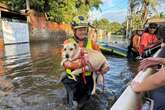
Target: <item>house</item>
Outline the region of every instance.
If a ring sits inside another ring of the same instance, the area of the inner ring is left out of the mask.
[[[18,11],[11,10],[9,7],[4,4],[0,3],[0,43],[1,43],[0,45],[5,44],[11,44],[20,43],[29,42],[29,30],[27,20],[27,15],[23,13],[18,12]]]
[[[150,19],[149,18],[148,23],[155,23],[163,25],[165,25],[165,18],[152,18],[154,19]]]

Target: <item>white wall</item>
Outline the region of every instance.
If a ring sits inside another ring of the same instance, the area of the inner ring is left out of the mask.
[[[13,22],[2,20],[2,31],[4,40],[4,44],[20,43],[25,42],[29,42],[29,36],[28,25],[27,23],[23,23]]]

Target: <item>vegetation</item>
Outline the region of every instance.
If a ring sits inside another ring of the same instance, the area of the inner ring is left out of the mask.
[[[112,33],[117,34],[122,34],[122,29],[123,29],[121,24],[117,22],[114,22],[110,23],[110,29]]]
[[[151,18],[165,18],[165,14],[162,12],[161,12],[156,15]]]
[[[123,29],[121,24],[117,22],[111,22],[107,19],[105,18],[103,18],[99,20],[95,20],[93,23],[93,25],[97,28],[105,30],[108,32],[111,32],[113,34],[122,34],[122,29]]]
[[[33,9],[39,12],[44,13],[48,20],[57,22],[61,22],[70,23],[73,17],[77,15],[82,15],[88,18],[88,12],[94,8],[99,9],[99,6],[102,4],[102,0],[29,0],[30,5],[30,9]],[[95,27],[105,30],[108,32],[110,31],[111,32],[117,34],[121,34],[122,25],[119,23],[115,22],[111,22],[107,19],[103,18],[103,19],[97,21],[96,19],[93,24],[94,24]],[[1,2],[6,4],[11,7],[11,9],[19,11],[19,10],[26,9],[26,0],[2,0]]]
[[[79,15],[79,14],[88,17],[88,11],[94,8],[98,9],[101,3],[103,2],[100,0],[29,0],[30,4],[30,8],[43,13],[46,15],[47,19],[52,21],[59,22],[70,22],[74,16]],[[2,0],[1,2],[6,4],[10,6],[12,9],[17,10],[26,9],[26,0]]]
[[[101,18],[103,19],[93,21],[93,26],[100,29],[108,31],[110,31],[110,21],[107,19],[105,18]]]
[[[72,18],[77,15],[82,15],[86,17],[88,17],[88,12],[94,8],[99,9],[100,4],[102,4],[102,0],[28,0],[30,2],[30,8],[45,14],[44,15],[47,17],[47,20],[58,22],[63,22],[67,23],[71,22]],[[101,29],[105,30],[108,32],[110,31],[115,34],[120,34],[124,31],[122,30],[126,30],[126,27],[129,27],[129,30],[143,28],[148,19],[151,15],[151,11],[153,14],[153,12],[157,13],[152,17],[156,17],[165,18],[165,14],[162,12],[158,14],[156,10],[156,7],[158,4],[157,0],[129,0],[129,11],[128,22],[129,23],[125,22],[122,24],[121,24],[117,22],[111,22],[107,19],[104,18],[100,20],[95,20],[93,23],[94,26]],[[6,4],[10,6],[13,10],[17,10],[26,9],[26,0],[1,0],[1,2]]]
[[[146,23],[153,13],[157,14],[156,6],[158,6],[158,1],[156,0],[129,0],[129,8],[130,6],[129,13],[129,18],[128,16],[130,24],[129,27],[133,29],[142,28],[143,28]]]
[[[165,13],[161,12],[160,13],[160,18],[165,18]]]

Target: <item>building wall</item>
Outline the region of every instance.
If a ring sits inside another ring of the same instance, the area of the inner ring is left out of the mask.
[[[36,41],[51,41],[49,40],[58,41],[64,41],[62,40],[66,39],[67,35],[68,35],[72,34],[72,30],[70,25],[68,24],[58,24],[54,22],[47,21],[45,17],[42,15],[32,10],[31,10],[27,13],[29,14],[28,18],[29,24],[30,36],[30,40],[31,42]]]

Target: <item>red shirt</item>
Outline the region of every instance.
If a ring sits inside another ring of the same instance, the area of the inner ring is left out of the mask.
[[[158,42],[158,40],[155,34],[143,33],[142,37],[141,38],[140,45],[143,45],[144,47],[145,48],[150,45],[156,42]]]
[[[142,54],[143,54],[145,49],[151,45],[158,42],[159,41],[156,36],[155,34],[145,33],[147,32],[143,33],[142,38],[141,36],[140,44],[139,53]]]

